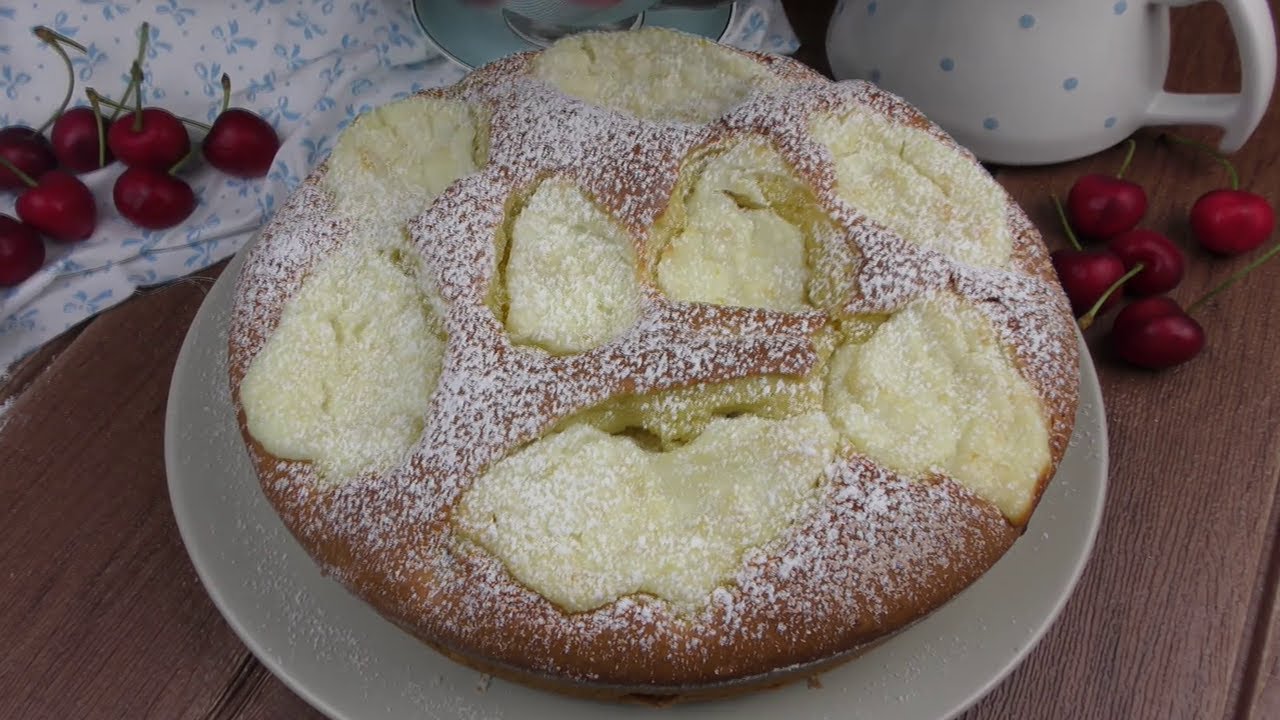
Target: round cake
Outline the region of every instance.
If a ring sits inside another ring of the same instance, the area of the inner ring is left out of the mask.
[[[709,698],[787,682],[844,661],[936,609],[987,571],[1021,535],[1068,445],[1077,405],[1077,338],[1071,313],[1034,227],[973,156],[902,100],[861,81],[834,83],[785,58],[746,53],[673,32],[585,33],[481,68],[453,87],[416,94],[368,112],[343,131],[328,159],[291,194],[253,244],[237,282],[229,341],[230,383],[243,435],[267,500],[322,569],[403,629],[463,664],[539,687],[594,697],[664,701]]]

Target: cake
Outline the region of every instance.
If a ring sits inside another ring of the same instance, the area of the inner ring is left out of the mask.
[[[246,447],[268,502],[323,571],[419,640],[462,663],[519,682],[575,695],[661,702],[710,698],[785,683],[848,660],[939,607],[986,572],[1023,533],[1068,444],[1077,404],[1077,341],[1070,310],[1035,228],[974,157],[904,101],[865,82],[831,82],[790,59],[742,52],[670,30],[583,34],[477,69],[453,87],[423,92],[369,111],[341,133],[332,153],[283,203],[252,246],[237,282],[229,340],[230,385]]]

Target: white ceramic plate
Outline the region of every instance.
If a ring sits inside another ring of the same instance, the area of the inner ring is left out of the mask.
[[[279,521],[261,493],[240,438],[226,382],[225,339],[232,290],[244,253],[232,261],[207,297],[186,337],[172,378],[167,413],[165,447],[169,489],[175,517],[196,571],[226,620],[263,664],[308,702],[334,719],[405,718],[655,718],[654,710],[564,698],[487,677],[449,661],[395,627],[320,572]],[[804,683],[728,701],[677,707],[661,712],[664,720],[683,718],[944,718],[956,715],[985,694],[1017,665],[1057,617],[1088,558],[1101,514],[1105,491],[1107,451],[1102,399],[1093,367],[1086,352],[1082,359],[1081,405],[1074,439],[1026,534],[988,574],[943,608],[857,660],[821,676],[821,687],[811,688]]]

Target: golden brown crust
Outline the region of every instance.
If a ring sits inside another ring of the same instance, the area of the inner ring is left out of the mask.
[[[655,379],[642,372],[650,363],[680,363],[669,347],[618,344],[549,363],[549,377],[587,389],[567,400],[550,392],[501,408],[539,417],[540,422],[503,430],[493,447],[426,448],[389,477],[361,477],[336,488],[321,488],[310,465],[271,456],[248,432],[238,388],[254,356],[276,325],[282,309],[316,261],[341,245],[347,234],[318,185],[326,170],[321,166],[267,226],[239,279],[229,347],[231,388],[243,437],[266,496],[298,541],[322,567],[373,607],[433,647],[474,667],[539,686],[593,697],[695,699],[782,683],[845,660],[937,608],[988,570],[1016,540],[1028,518],[1005,519],[995,507],[948,479],[921,481],[900,477],[852,453],[831,468],[817,498],[785,536],[746,557],[734,587],[718,589],[702,614],[687,618],[656,598],[628,597],[595,611],[570,615],[514,580],[500,562],[453,536],[449,508],[489,462],[537,436],[557,420],[613,395],[675,388],[693,381],[691,372]],[[948,288],[971,299],[989,314],[1044,404],[1050,427],[1053,464],[1041,477],[1040,492],[1065,452],[1075,414],[1075,329],[1037,233],[1011,200],[1008,207],[1015,248],[1010,272],[963,267],[898,239],[835,198],[833,172],[805,133],[785,126],[817,112],[857,106],[923,130],[954,148],[954,142],[901,100],[865,85],[835,86],[792,60],[756,56],[797,91],[770,98],[657,150],[636,149],[630,159],[649,181],[648,194],[621,197],[605,176],[575,165],[560,168],[642,239],[665,206],[690,147],[752,132],[769,138],[865,256],[886,259],[862,264],[862,288],[874,272],[902,278],[902,296],[852,297],[850,312],[877,312],[933,288]],[[817,362],[809,337],[825,316],[676,304],[651,291],[646,312],[670,345],[720,338],[696,379],[707,383],[754,374],[803,375]],[[525,368],[483,306],[494,219],[469,225],[473,243],[433,247],[448,231],[429,212],[410,225],[429,264],[451,263],[456,272],[438,271],[439,291],[451,307],[450,348],[469,343],[488,367]],[[482,204],[529,181],[504,165],[491,171],[496,188],[458,182],[436,201],[440,215],[463,206],[484,217]],[[436,96],[468,98],[527,70],[530,56],[523,54],[484,68]],[[507,96],[491,103],[493,138],[519,138],[518,101]],[[457,412],[437,395],[429,416]],[[446,363],[446,373],[467,361],[454,353]],[[733,339],[754,334],[769,335],[770,342]]]

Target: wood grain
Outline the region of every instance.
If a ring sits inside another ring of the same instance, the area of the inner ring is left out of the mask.
[[[203,295],[201,286],[184,284],[135,298],[41,349],[0,386],[0,400],[14,396],[0,438],[0,574],[7,584],[0,601],[0,718],[197,718],[223,720],[312,719],[321,717],[262,667],[231,632],[196,579],[173,522],[166,493],[162,446],[166,391],[178,348]],[[964,716],[966,720],[993,718],[1280,718],[1280,516],[1280,343],[1280,266],[1277,261],[1224,295],[1198,315],[1210,336],[1207,351],[1189,365],[1164,373],[1137,372],[1114,361],[1105,350],[1106,320],[1089,333],[1103,384],[1112,443],[1110,492],[1095,554],[1059,621],[1018,670]],[[1165,230],[1189,251],[1189,276],[1173,296],[1187,302],[1247,261],[1213,259],[1191,248],[1185,212],[1195,197],[1223,181],[1213,162],[1156,142],[1157,133],[1144,131],[1131,177],[1146,186],[1153,202],[1144,226]],[[1167,85],[1176,90],[1231,90],[1239,84],[1239,70],[1223,14],[1217,6],[1196,6],[1175,12],[1177,57]],[[1048,200],[1085,172],[1115,170],[1119,149],[1053,167],[997,171],[997,178],[1023,203],[1053,246],[1063,242]],[[1251,189],[1280,200],[1280,117],[1275,100],[1262,128],[1236,159]],[[822,40],[835,0],[785,2],[803,46],[797,57],[826,71]]]
[[[199,285],[185,284],[130,301],[92,321],[13,401],[0,442],[4,471],[0,491],[0,576],[7,584],[0,602],[0,635],[7,650],[0,659],[0,718],[203,718],[245,650],[227,628],[195,576],[174,524],[166,493],[162,441],[168,383],[178,347],[205,291]]]

